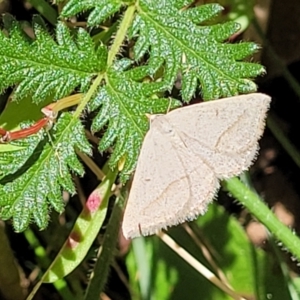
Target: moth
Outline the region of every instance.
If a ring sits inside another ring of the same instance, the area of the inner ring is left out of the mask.
[[[265,94],[253,93],[198,104],[176,109],[164,115],[152,115],[150,128],[145,137],[139,157],[131,189],[125,210],[122,227],[124,236],[128,238],[133,238],[138,236],[156,234],[159,230],[193,219],[206,212],[208,205],[214,197],[220,186],[220,181],[238,175],[248,169],[257,155],[258,149],[258,141],[264,131],[266,115],[270,105],[271,98]]]

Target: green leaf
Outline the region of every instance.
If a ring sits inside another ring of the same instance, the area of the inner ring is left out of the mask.
[[[180,105],[178,101],[171,99],[152,97],[152,95],[162,89],[162,83],[142,83],[134,81],[130,79],[131,73],[122,72],[120,69],[109,69],[106,80],[108,84],[100,88],[96,97],[90,102],[89,107],[91,111],[101,107],[101,109],[93,121],[92,128],[93,132],[98,131],[106,125],[108,125],[99,145],[99,150],[103,151],[114,144],[114,151],[110,159],[110,164],[113,169],[121,157],[125,157],[126,161],[121,176],[122,180],[127,179],[128,175],[133,171],[138,157],[140,148],[149,125],[149,121],[147,118],[146,113],[154,114],[167,112],[168,108]]]
[[[130,32],[130,37],[138,36],[134,49],[135,59],[139,61],[146,52],[150,51],[149,69],[153,74],[163,65],[165,69],[164,79],[170,89],[179,71],[182,75],[182,97],[187,103],[194,94],[199,82],[203,98],[207,100],[230,96],[242,93],[252,92],[256,90],[256,86],[250,79],[264,72],[264,68],[258,64],[244,62],[240,61],[254,53],[259,47],[253,43],[244,43],[234,44],[224,43],[231,35],[238,31],[240,26],[236,23],[232,22],[210,26],[202,26],[198,24],[210,19],[221,11],[222,7],[217,4],[202,5],[191,9],[182,10],[182,1],[171,0],[162,2],[139,0],[138,14],[135,19]],[[185,6],[189,1],[184,1]]]
[[[100,229],[105,219],[107,212],[109,198],[111,194],[111,190],[117,175],[117,168],[113,171],[109,170],[101,183],[90,195],[80,215],[79,215],[67,240],[50,266],[43,276],[42,281],[45,282],[54,282],[57,280],[66,276],[74,270],[83,260],[99,232]]]
[[[284,280],[283,275],[280,271],[276,262],[270,253],[266,253],[260,249],[256,249],[251,243],[246,235],[245,231],[233,216],[229,216],[223,208],[214,203],[210,205],[206,214],[198,218],[197,223],[202,232],[205,233],[206,238],[211,246],[218,250],[218,263],[220,267],[230,281],[230,285],[237,291],[244,295],[252,295],[256,299],[265,299],[267,294],[274,295],[274,299],[289,299],[286,281]]]
[[[66,17],[70,17],[81,12],[88,10],[92,10],[88,17],[87,22],[89,26],[94,26],[101,23],[103,21],[112,16],[115,12],[119,11],[124,1],[116,0],[104,0],[100,1],[96,0],[70,0],[64,7],[61,13],[61,16]]]
[[[36,40],[32,41],[21,29],[16,21],[10,17],[5,17],[6,27],[10,28],[8,37],[4,32],[0,32],[0,91],[16,84],[18,85],[14,93],[14,99],[20,99],[26,96],[31,96],[33,102],[39,102],[50,95],[55,99],[59,99],[70,94],[76,87],[80,87],[80,91],[86,91],[95,75],[105,69],[107,54],[106,50],[102,45],[96,48],[90,36],[85,30],[80,28],[77,33],[74,40],[69,30],[62,22],[58,23],[56,31],[56,43],[49,33],[45,32],[44,28],[38,23],[34,23],[34,31]]]
[[[0,50],[0,91],[15,85],[14,97],[19,100],[25,96],[32,96],[32,101],[41,103],[48,95],[56,99],[68,95],[76,88],[86,92],[95,76],[95,81],[75,114],[74,120],[79,117],[87,102],[91,111],[99,110],[92,124],[92,131],[106,130],[98,147],[101,152],[114,145],[114,151],[110,158],[110,165],[113,169],[122,157],[125,161],[120,180],[125,181],[134,169],[144,137],[149,127],[149,121],[145,114],[165,113],[170,109],[179,105],[178,101],[164,98],[164,93],[172,88],[175,78],[181,73],[183,99],[188,102],[200,84],[205,99],[231,95],[256,89],[254,83],[247,78],[255,76],[263,70],[261,66],[240,61],[252,53],[257,47],[249,42],[233,45],[222,43],[239,28],[235,23],[210,26],[199,26],[219,13],[222,8],[218,5],[209,5],[192,8],[186,8],[192,1],[182,0],[172,0],[165,2],[141,0],[136,6],[131,6],[125,27],[111,48],[111,53],[118,53],[136,9],[136,16],[129,35],[137,38],[134,50],[135,59],[139,60],[149,51],[149,62],[132,68],[133,61],[129,59],[117,59],[113,56],[109,61],[114,63],[114,67],[107,68],[107,49],[101,45],[97,47],[86,31],[81,29],[71,31],[62,23],[58,23],[56,33],[56,42],[45,30],[41,22],[36,21],[34,25],[35,41],[31,40],[20,28],[13,18],[6,16],[4,22],[9,35],[0,32],[0,42],[2,46]],[[77,144],[75,131],[70,129],[75,123],[72,117],[70,124],[65,123],[65,130],[58,125],[65,119],[61,118],[57,124],[52,146],[43,140],[38,140],[29,145],[30,139],[11,143],[29,148],[25,150],[21,148],[2,156],[5,163],[0,167],[1,191],[6,195],[0,202],[1,210],[0,215],[7,219],[13,217],[16,230],[23,230],[33,218],[41,229],[46,227],[49,204],[59,211],[63,209],[60,195],[61,187],[74,193],[74,188],[69,170],[82,174],[82,168],[75,155],[74,148]],[[70,15],[83,10],[93,10],[89,17],[95,22],[105,19],[127,2],[110,1],[111,6],[106,7],[107,1],[88,1],[70,0],[64,8],[63,13]],[[163,78],[159,78],[156,72],[159,68]],[[54,185],[53,192],[43,186],[50,186]],[[104,83],[95,94],[99,82]],[[88,152],[84,141],[79,143]]]
[[[64,204],[61,195],[63,189],[74,195],[75,190],[70,171],[71,171],[83,176],[84,170],[75,153],[75,147],[84,153],[91,154],[90,146],[84,134],[83,128],[79,120],[72,118],[72,114],[66,113],[61,116],[53,129],[52,143],[43,143],[40,150],[35,152],[33,156],[31,166],[24,170],[12,181],[9,176],[3,178],[0,182],[0,193],[2,196],[0,200],[0,217],[4,219],[13,218],[13,224],[16,231],[23,231],[33,219],[40,229],[47,227],[49,216],[49,205],[59,212],[63,212]]]

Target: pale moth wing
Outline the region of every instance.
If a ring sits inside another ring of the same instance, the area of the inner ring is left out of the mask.
[[[258,147],[258,141],[262,134],[265,126],[265,119],[271,100],[269,96],[257,93],[244,95],[192,105],[174,110],[165,115],[153,116],[149,130],[145,137],[140,154],[130,193],[125,210],[122,228],[124,236],[128,238],[153,234],[164,228],[193,219],[199,215],[204,213],[219,187],[219,180],[237,175],[248,169],[257,155]]]

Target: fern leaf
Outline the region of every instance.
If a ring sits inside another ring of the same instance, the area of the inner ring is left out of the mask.
[[[153,1],[139,0],[138,13],[130,32],[130,37],[138,36],[134,51],[135,59],[139,61],[146,51],[150,51],[149,69],[154,73],[163,63],[165,70],[165,81],[171,88],[179,71],[182,75],[182,98],[188,102],[194,94],[199,82],[204,100],[231,96],[240,93],[246,93],[256,91],[256,86],[250,79],[264,72],[263,67],[258,64],[243,62],[241,60],[254,53],[259,47],[253,43],[228,44],[223,42],[239,29],[239,24],[232,22],[210,26],[203,26],[197,25],[210,19],[221,11],[222,7],[217,4],[210,4],[184,10],[180,5],[193,1]]]
[[[94,0],[70,0],[64,7],[61,13],[62,17],[70,17],[84,11],[88,10],[92,10],[88,17],[87,22],[89,26],[94,26],[100,23],[105,20],[111,16],[121,8],[123,1],[117,0],[104,0],[100,1]]]
[[[50,206],[58,212],[63,212],[64,204],[61,195],[63,189],[72,194],[76,193],[70,172],[76,173],[83,176],[84,171],[82,166],[77,157],[74,149],[75,147],[84,153],[91,154],[90,146],[85,137],[83,128],[79,120],[72,118],[72,114],[66,113],[61,116],[53,129],[54,133],[52,138],[53,142],[45,144],[41,152],[35,153],[32,164],[16,178],[12,182],[8,175],[0,180],[0,193],[2,196],[0,200],[0,217],[3,219],[13,218],[13,224],[16,231],[21,231],[25,229],[32,220],[42,229],[46,227],[48,223]]]
[[[223,42],[238,31],[240,27],[237,23],[231,22],[215,25],[199,26],[210,20],[222,11],[222,7],[217,4],[209,4],[191,8],[186,8],[194,1],[184,0],[156,1],[140,0],[137,6],[137,14],[130,32],[129,37],[133,38],[138,36],[134,49],[135,59],[139,60],[146,52],[150,50],[149,70],[153,75],[164,63],[165,71],[164,79],[170,89],[178,73],[182,73],[182,97],[187,102],[192,98],[199,84],[204,100],[230,96],[242,93],[254,92],[257,88],[251,79],[263,73],[264,69],[261,65],[241,61],[259,49],[255,43],[248,43],[232,44]],[[68,17],[86,10],[92,10],[88,20],[90,26],[98,24],[120,9],[122,2],[118,0],[110,1],[70,0],[63,10],[62,15]]]
[[[106,125],[107,125],[106,131],[99,145],[99,150],[103,151],[114,144],[114,151],[110,159],[110,166],[114,167],[121,157],[125,157],[126,161],[121,176],[122,181],[126,180],[128,176],[134,169],[142,142],[148,129],[149,121],[146,116],[146,113],[154,114],[159,113],[166,113],[168,109],[180,105],[180,102],[171,99],[161,98],[153,98],[152,95],[162,89],[162,83],[142,83],[131,80],[130,75],[130,71],[124,73],[119,69],[110,69],[107,74],[106,85],[101,88],[96,96],[90,103],[89,109],[92,111],[100,107],[101,109],[93,121],[92,128],[93,131],[98,131]]]
[[[86,91],[89,86],[92,79],[98,73],[104,70],[106,64],[107,52],[103,46],[96,47],[88,33],[83,29],[79,29],[75,38],[72,37],[68,28],[62,22],[58,23],[56,33],[56,43],[40,24],[36,23],[34,25],[35,41],[30,40],[21,29],[16,21],[11,19],[10,31],[8,37],[4,32],[0,32],[0,92],[11,86],[18,84],[14,94],[14,99],[20,99],[27,96],[31,96],[34,102],[39,102],[50,95],[55,99],[59,99],[70,94],[76,87],[80,87],[80,91]]]

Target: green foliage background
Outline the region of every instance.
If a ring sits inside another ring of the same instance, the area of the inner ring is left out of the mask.
[[[257,45],[251,42],[234,44],[223,42],[239,29],[239,25],[234,22],[212,25],[202,25],[205,21],[210,20],[223,9],[219,4],[210,4],[182,10],[182,7],[189,5],[191,1],[140,1],[127,10],[122,21],[128,23],[128,34],[121,22],[113,47],[109,50],[102,42],[95,43],[87,31],[81,28],[70,31],[62,21],[57,23],[55,39],[48,33],[45,25],[39,17],[34,17],[33,24],[35,39],[31,40],[23,31],[18,22],[8,15],[4,16],[4,26],[8,33],[3,32],[0,36],[0,91],[16,85],[13,95],[13,101],[21,101],[26,97],[30,97],[33,103],[41,103],[50,96],[54,101],[67,96],[75,90],[82,92],[90,92],[82,102],[75,114],[69,116],[66,122],[61,116],[53,129],[51,146],[46,140],[36,145],[36,153],[39,158],[34,160],[30,158],[32,151],[22,152],[23,162],[29,163],[22,175],[7,183],[8,172],[3,170],[1,174],[2,180],[1,192],[4,196],[0,202],[0,216],[4,219],[13,218],[13,223],[16,231],[23,231],[32,220],[42,229],[48,225],[48,204],[61,213],[64,205],[59,198],[59,188],[65,189],[73,195],[74,191],[69,172],[74,172],[81,176],[83,172],[70,148],[77,147],[81,152],[90,153],[89,146],[84,137],[84,132],[79,123],[79,117],[84,110],[97,111],[91,127],[93,133],[105,128],[105,132],[99,145],[99,150],[104,151],[113,145],[114,151],[110,158],[110,167],[115,169],[120,158],[126,159],[121,175],[121,181],[125,181],[134,169],[142,142],[148,127],[147,113],[162,113],[180,104],[177,100],[160,97],[172,88],[178,73],[182,76],[181,94],[183,101],[189,102],[199,87],[204,100],[210,100],[255,91],[256,87],[251,79],[264,72],[262,65],[241,61],[259,49]],[[69,17],[82,11],[89,10],[87,25],[94,26],[110,17],[122,7],[123,1],[68,1],[67,5],[62,8],[61,17]],[[132,59],[114,56],[113,49],[120,51],[118,43],[127,37],[135,41]],[[51,193],[46,191],[50,182],[58,182]],[[90,84],[95,77],[102,79],[96,87]],[[147,52],[149,59],[142,66],[138,65]],[[20,157],[20,151],[14,151],[8,155]],[[18,146],[26,146],[26,140]],[[155,80],[145,81],[148,76]],[[1,159],[6,160],[4,152]]]
[[[41,16],[32,17],[33,37],[26,34],[20,22],[10,15],[3,15],[3,29],[0,34],[0,92],[13,88],[12,96],[0,118],[0,126],[12,131],[27,127],[41,118],[40,108],[75,93],[84,93],[81,102],[59,113],[56,123],[49,131],[43,130],[27,138],[0,145],[0,219],[12,221],[14,231],[23,232],[27,242],[34,250],[36,262],[43,271],[28,299],[31,299],[42,283],[52,283],[62,299],[97,299],[106,286],[111,265],[116,268],[115,254],[117,242],[126,244],[119,235],[121,208],[128,192],[127,181],[135,168],[141,145],[149,126],[146,114],[166,113],[170,109],[191,101],[195,96],[210,100],[257,91],[253,79],[265,72],[262,66],[248,60],[260,48],[253,42],[229,43],[229,39],[241,29],[241,25],[231,20],[243,17],[249,22],[253,14],[249,1],[241,10],[238,1],[230,1],[234,14],[224,23],[221,5],[213,3],[196,6],[189,0],[150,1],[82,0],[56,1],[55,6],[43,0],[31,2],[47,21],[47,25]],[[190,254],[214,273],[221,270],[238,300],[243,296],[262,299],[271,294],[274,299],[298,299],[298,281],[290,278],[280,253],[274,249],[271,257],[251,245],[239,223],[216,205],[211,205],[207,214],[191,225],[197,237],[212,253],[217,253],[214,265],[202,252],[195,241],[180,227],[170,230],[170,236]],[[156,237],[135,239],[125,262],[129,275],[127,289],[133,299],[232,299],[229,295],[211,283],[194,265],[190,266]],[[236,178],[224,183],[224,187],[234,196],[290,250],[296,258],[300,258],[300,241],[280,223],[258,197]],[[89,196],[82,212],[68,206],[67,211],[72,217],[67,226],[60,226],[57,214],[64,213],[65,202],[62,196],[63,190],[72,195],[76,194],[75,179],[85,174],[83,162],[103,179]],[[74,269],[82,271],[82,261],[86,258],[95,258],[93,273],[87,287],[81,283]],[[92,161],[94,152],[110,154],[101,171]],[[86,138],[86,130],[101,137],[97,148]],[[46,250],[57,234],[62,239],[50,256]],[[68,20],[75,15],[84,20],[87,26],[74,26]],[[115,201],[110,192],[115,182],[122,184]],[[100,204],[96,211],[87,213],[87,205],[94,201]],[[101,233],[101,241],[95,241],[103,224],[107,225],[105,233]],[[9,248],[0,250],[5,258],[11,255]],[[175,97],[174,86],[179,78],[181,84]],[[109,211],[110,221],[104,219]],[[95,244],[99,249],[95,256]],[[9,268],[3,267],[4,274]]]

